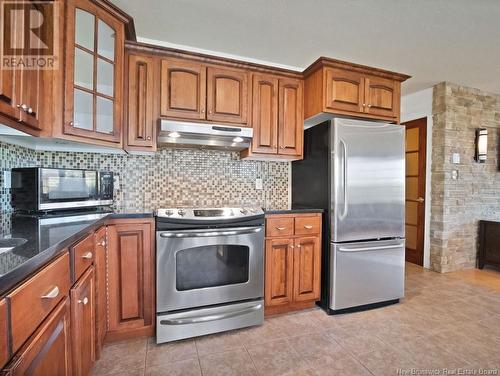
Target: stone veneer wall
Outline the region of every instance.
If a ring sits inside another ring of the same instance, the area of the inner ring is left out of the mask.
[[[434,86],[433,107],[432,159],[431,184],[431,199],[430,253],[432,270],[444,272],[476,266],[478,223],[479,219],[500,220],[500,167],[499,163],[500,147],[500,95],[486,93],[478,90],[445,82]],[[474,162],[476,128],[488,128],[488,155],[486,163],[482,164]],[[460,153],[461,161],[459,165],[451,164],[452,153]],[[452,180],[451,175],[453,170],[458,170],[458,180]]]
[[[36,166],[110,170],[119,178],[115,188],[116,206],[127,209],[140,208],[150,209],[172,206],[206,206],[249,205],[275,209],[287,209],[289,204],[289,186],[290,162],[240,161],[237,153],[219,151],[165,148],[149,156],[67,152],[37,152],[29,149],[0,142],[0,212],[10,211],[10,189],[3,188],[3,171],[16,167]],[[255,178],[263,178],[263,190],[255,190]]]

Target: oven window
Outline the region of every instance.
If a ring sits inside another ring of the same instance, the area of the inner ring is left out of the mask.
[[[178,291],[183,291],[208,287],[222,286],[247,282],[249,278],[249,247],[240,245],[209,245],[185,249],[176,253],[176,287]]]

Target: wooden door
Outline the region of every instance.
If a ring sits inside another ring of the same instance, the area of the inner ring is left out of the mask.
[[[153,254],[152,224],[147,223],[128,223],[108,226],[108,282],[109,332],[116,337],[131,335],[138,331],[150,336],[154,323],[154,282],[153,277],[155,268]]]
[[[319,299],[320,295],[320,284],[321,246],[318,237],[303,237],[295,239],[294,255],[293,294],[294,301],[304,301],[316,299]]]
[[[65,60],[65,88],[64,133],[89,139],[93,139],[115,143],[121,143],[123,97],[124,24],[120,21],[93,3],[86,0],[67,0],[67,20]]]
[[[253,74],[252,83],[253,88],[252,93],[252,122],[253,130],[252,151],[257,153],[276,154],[278,150],[278,98],[279,82],[277,77],[270,75]]]
[[[79,280],[70,291],[71,305],[71,332],[73,368],[73,375],[78,376],[84,376],[89,375],[95,358],[95,289],[94,268],[90,267],[87,271]]]
[[[304,131],[303,112],[303,84],[302,80],[294,79],[279,79],[278,128],[278,146],[279,144],[278,154],[287,155],[302,155],[303,151],[303,135]]]
[[[353,112],[363,112],[364,84],[364,80],[363,75],[355,72],[326,67],[324,75],[325,85],[325,108],[331,110],[337,110]]]
[[[364,105],[365,103],[364,111],[369,114],[391,118],[397,118],[400,106],[400,83],[396,81],[373,76],[365,77],[364,91],[365,89],[364,100]]]
[[[425,209],[425,191],[426,169],[426,129],[427,125],[426,118],[415,120],[404,124],[406,128],[406,190],[405,213],[406,253],[406,260],[419,265],[423,265],[424,237]]]
[[[244,71],[223,68],[209,67],[207,70],[207,108],[208,110],[207,119],[216,122],[223,122],[236,123],[240,125],[247,125],[248,101],[249,97],[248,84],[248,73]]]
[[[9,357],[8,339],[8,333],[7,310],[7,305],[5,299],[1,299],[0,302],[0,370],[4,366],[7,361]]]
[[[17,106],[18,103],[15,97],[15,80],[16,72],[15,68],[9,69],[2,68],[0,71],[0,113],[16,120],[19,119],[20,112]],[[18,31],[19,27],[15,22],[16,17],[4,17],[5,25],[1,26],[6,30],[8,30],[12,33],[11,38],[17,38],[22,34]],[[0,6],[3,7],[7,0],[0,0]]]
[[[21,107],[19,109],[19,121],[32,128],[38,130],[42,129],[40,122],[40,103],[41,99],[40,96],[44,95],[43,86],[43,71],[34,68],[32,69],[16,70],[16,82],[18,97],[18,101]]]
[[[266,245],[265,250],[265,306],[272,306],[290,303],[293,298],[293,239],[282,238],[276,239],[269,239],[265,241]]]
[[[71,347],[70,322],[70,308],[69,299],[67,298],[59,303],[54,310],[30,339],[16,354],[9,364],[2,370],[3,374],[12,376],[23,375],[45,376],[49,375],[54,376],[72,376]]]
[[[136,55],[129,55],[128,60],[128,94],[127,111],[128,115],[127,122],[127,136],[126,145],[148,149],[152,149],[156,142],[156,127],[158,115],[155,110],[155,102],[158,95],[156,92],[156,80],[157,61],[151,57]]]
[[[104,226],[95,231],[94,238],[95,243],[94,247],[95,251],[95,295],[96,317],[95,321],[96,329],[96,336],[95,356],[98,360],[103,346],[107,328],[107,303],[106,262],[107,252],[106,227]]]
[[[206,105],[206,67],[200,64],[182,61],[170,60],[161,60],[161,108],[160,110],[161,116],[188,119],[206,119],[205,109]]]

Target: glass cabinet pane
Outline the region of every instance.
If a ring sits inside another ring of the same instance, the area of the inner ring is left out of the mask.
[[[84,91],[76,89],[74,91],[74,114],[73,127],[82,129],[91,130],[93,129],[93,95]]]
[[[94,73],[93,75],[94,67],[94,57],[93,55],[78,48],[75,48],[75,58],[74,77],[74,81],[75,85],[92,90],[94,85],[93,81]]]
[[[102,20],[98,20],[98,46],[97,50],[98,54],[110,60],[114,61],[115,37],[115,31],[104,22]]]
[[[113,133],[113,101],[97,96],[96,121],[96,131],[103,133],[107,133],[109,134]]]
[[[99,58],[97,60],[97,90],[98,92],[109,96],[113,96],[113,85],[114,77],[113,64]]]
[[[86,48],[92,51],[95,51],[94,44],[95,17],[93,14],[87,12],[80,9],[76,9],[75,26],[75,40],[76,44]]]

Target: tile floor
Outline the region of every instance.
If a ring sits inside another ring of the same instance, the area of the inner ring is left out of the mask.
[[[435,273],[407,263],[406,296],[400,304],[374,310],[338,316],[327,316],[323,311],[316,309],[266,319],[263,326],[156,346],[152,338],[118,343],[105,347],[102,357],[95,365],[94,374],[111,376],[182,375],[198,376],[251,375],[412,375],[421,370],[429,370],[427,374],[485,374],[500,375],[500,271],[469,271],[445,274]],[[448,369],[448,373],[443,373],[442,368]]]

